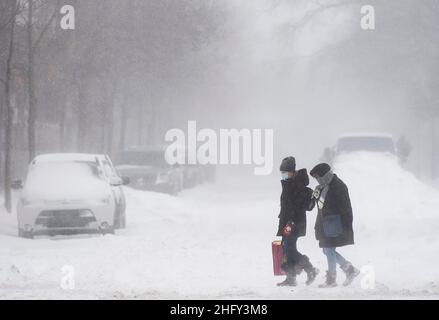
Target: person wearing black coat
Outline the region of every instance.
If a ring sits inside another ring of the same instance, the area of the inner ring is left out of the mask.
[[[318,213],[315,226],[315,234],[320,246],[327,258],[328,264],[328,270],[326,276],[326,282],[319,287],[334,287],[337,285],[336,280],[336,266],[338,263],[346,275],[346,279],[343,285],[347,287],[361,272],[335,250],[335,248],[354,244],[353,219],[353,213],[351,203],[347,186],[337,175],[333,173],[330,166],[326,163],[322,163],[313,168],[309,174],[316,179],[319,184],[316,188],[313,194],[313,198],[316,202],[318,207]]]
[[[300,274],[303,270],[307,273],[307,285],[310,285],[315,279],[318,273],[318,269],[314,268],[307,256],[300,253],[297,248],[297,244],[298,238],[306,235],[306,211],[312,210],[314,206],[314,202],[312,199],[313,190],[308,188],[309,180],[306,169],[296,170],[296,165],[294,157],[288,157],[283,160],[280,169],[282,176],[281,185],[282,183],[282,192],[280,200],[281,204],[281,210],[279,216],[279,223],[277,236],[282,236],[282,244],[285,255],[285,259],[282,267],[287,276],[285,280],[277,285],[282,286],[296,286],[296,275]]]

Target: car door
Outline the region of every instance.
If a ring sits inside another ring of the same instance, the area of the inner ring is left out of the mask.
[[[122,185],[118,185],[120,186],[112,186],[113,194],[115,199],[116,207],[116,213],[118,214],[122,214],[125,210],[126,203],[125,202],[125,198],[123,190]],[[110,158],[106,155],[102,160],[103,167],[110,179],[114,178],[122,180],[122,179],[115,168]]]

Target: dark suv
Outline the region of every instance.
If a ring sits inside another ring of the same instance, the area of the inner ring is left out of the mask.
[[[119,152],[115,159],[115,165],[118,172],[124,176],[130,178],[130,186],[137,189],[155,191],[176,194],[182,190],[185,184],[185,167],[178,165],[170,166],[165,159],[165,148],[159,147],[144,147],[142,148],[134,148]]]

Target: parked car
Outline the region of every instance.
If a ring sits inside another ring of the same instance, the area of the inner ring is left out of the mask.
[[[216,168],[214,165],[206,164],[207,165],[196,163],[198,164],[189,164],[187,163],[182,166],[184,178],[184,188],[190,188],[202,183],[207,182],[214,182],[216,174]],[[192,152],[196,153],[197,151],[196,149],[188,148],[183,146],[177,149],[185,156],[185,160],[189,158],[189,153]]]
[[[354,152],[359,151],[364,151],[386,153],[396,155],[396,146],[392,135],[383,133],[379,134],[369,134],[359,133],[357,134],[346,134],[339,137],[336,145],[335,152],[337,156],[337,154]]]
[[[87,233],[114,233],[115,229],[125,227],[125,200],[122,185],[129,183],[129,179],[120,177],[111,162],[110,158],[105,155],[79,154],[47,154],[36,157],[29,165],[25,182],[15,181],[13,187],[22,189],[17,206],[18,232],[20,237],[29,238],[40,235],[49,235]]]
[[[105,172],[105,175],[112,189],[115,200],[116,206],[114,225],[114,229],[124,229],[126,226],[126,200],[122,186],[123,185],[127,185],[130,183],[130,179],[124,176],[120,176],[113,164],[109,156],[105,155],[99,155],[97,156],[101,163]],[[119,184],[118,181],[122,181],[122,185]]]
[[[115,163],[117,171],[124,176],[129,177],[131,183],[131,187],[138,189],[155,191],[176,194],[183,190],[185,183],[185,177],[187,173],[185,166],[179,165],[170,166],[165,159],[165,147],[136,147],[118,153],[115,159]]]
[[[384,153],[396,156],[399,156],[396,144],[391,134],[383,133],[354,133],[350,134],[344,134],[339,137],[334,147],[329,147],[325,148],[319,161],[332,163],[336,157],[342,154],[362,151]]]

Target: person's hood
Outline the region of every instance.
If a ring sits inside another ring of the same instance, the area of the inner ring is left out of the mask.
[[[282,184],[295,182],[296,183],[298,182],[303,184],[304,186],[308,186],[309,184],[309,177],[307,171],[307,169],[301,169],[297,171],[297,175],[293,178],[292,178],[282,181]]]
[[[300,181],[306,186],[308,186],[310,181],[309,182],[309,177],[307,171],[308,170],[304,168],[299,170],[297,176],[293,179],[298,179]]]

